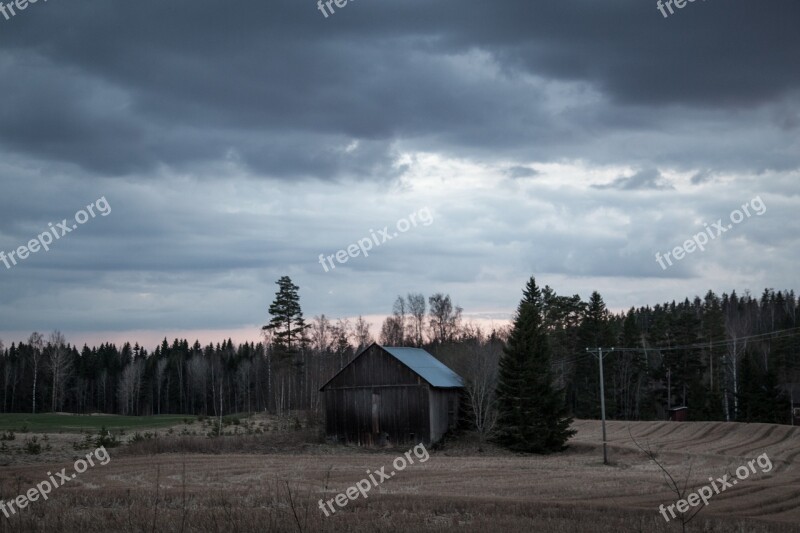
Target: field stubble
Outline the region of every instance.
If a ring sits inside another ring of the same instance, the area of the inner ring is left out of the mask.
[[[105,467],[93,468],[52,493],[50,500],[35,502],[11,519],[0,518],[0,531],[78,531],[83,532],[132,531],[445,531],[568,532],[679,531],[678,523],[667,524],[657,512],[657,505],[673,503],[676,497],[667,490],[659,470],[634,447],[628,431],[640,442],[655,451],[672,472],[682,478],[690,470],[694,485],[706,484],[708,476],[719,477],[761,453],[768,453],[775,468],[715,497],[692,523],[689,531],[800,532],[800,473],[797,462],[800,428],[755,424],[612,422],[608,425],[612,466],[602,466],[598,443],[599,422],[575,421],[578,432],[568,452],[549,456],[519,456],[507,453],[463,439],[446,444],[425,463],[412,465],[370,492],[367,499],[359,498],[327,519],[316,505],[320,498],[329,499],[366,476],[366,472],[389,464],[405,449],[368,451],[315,443],[314,432],[305,430],[226,438],[179,437],[163,438],[112,450],[112,461]],[[55,463],[3,467],[0,494],[8,500],[40,481]]]

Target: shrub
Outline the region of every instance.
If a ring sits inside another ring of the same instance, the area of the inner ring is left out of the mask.
[[[24,449],[27,454],[32,455],[36,455],[40,454],[42,450],[42,446],[38,441],[38,437],[34,436],[29,439],[25,439]]]
[[[94,440],[94,446],[97,448],[103,447],[108,448],[118,447],[121,443],[118,437],[114,435],[103,426],[102,426]]]
[[[240,418],[234,415],[227,415],[229,416],[224,416],[222,417],[222,421],[223,425],[227,426],[230,425],[238,425],[242,424]]]
[[[144,442],[152,439],[156,437],[156,434],[149,432],[145,432],[142,434],[136,431],[132,437],[128,441],[129,444]]]
[[[73,449],[77,451],[78,450],[87,449],[92,447],[94,443],[94,440],[91,434],[87,431],[84,435],[83,441],[73,442]]]

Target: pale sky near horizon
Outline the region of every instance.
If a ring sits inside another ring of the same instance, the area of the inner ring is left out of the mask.
[[[702,296],[707,291],[760,294],[766,288],[798,290],[800,183],[800,5],[794,0],[694,2],[665,19],[652,1],[631,0],[546,2],[511,0],[490,4],[475,1],[359,0],[325,18],[312,0],[240,1],[234,9],[209,0],[60,2],[36,3],[0,24],[0,250],[7,255],[57,224],[104,196],[110,208],[8,268],[0,261],[0,339],[8,346],[35,331],[62,330],[72,344],[131,341],[152,349],[161,338],[257,340],[280,276],[288,274],[299,287],[304,316],[371,317],[373,335],[398,294],[447,292],[469,317],[485,326],[511,318],[529,276],[565,295],[601,292],[612,311]],[[656,259],[721,221],[725,231],[664,270]],[[378,234],[385,227],[395,236],[331,270],[318,260]],[[397,232],[396,223],[425,209],[432,221]],[[730,214],[746,204],[750,214],[731,224]]]

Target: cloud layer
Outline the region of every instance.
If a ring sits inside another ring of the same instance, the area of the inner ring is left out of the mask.
[[[350,315],[384,313],[397,293],[447,291],[470,313],[512,312],[525,278],[533,273],[566,294],[598,289],[620,308],[716,290],[795,288],[800,131],[799,4],[793,0],[696,2],[664,20],[654,3],[629,0],[554,2],[358,1],[325,19],[311,0],[244,1],[230,6],[204,0],[64,1],[35,4],[0,26],[0,250],[10,251],[104,194],[114,213],[85,225],[45,254],[36,254],[8,271],[0,264],[2,339],[33,329],[81,332],[222,329],[263,322],[276,278],[287,273],[299,284],[307,314]],[[652,258],[760,194],[769,211],[742,224],[721,241],[664,272]],[[411,231],[372,254],[326,274],[316,260],[427,205],[435,215],[435,224]]]

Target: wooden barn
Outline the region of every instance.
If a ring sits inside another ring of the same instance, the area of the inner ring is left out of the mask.
[[[673,407],[668,410],[669,416],[670,421],[680,422],[684,422],[688,420],[689,412],[688,407],[682,406],[677,407]]]
[[[431,444],[440,439],[458,420],[459,399],[463,381],[457,374],[426,351],[418,348],[386,347],[374,343],[365,349],[321,387],[324,399],[326,418],[326,431],[328,438],[343,443],[366,445]]]

